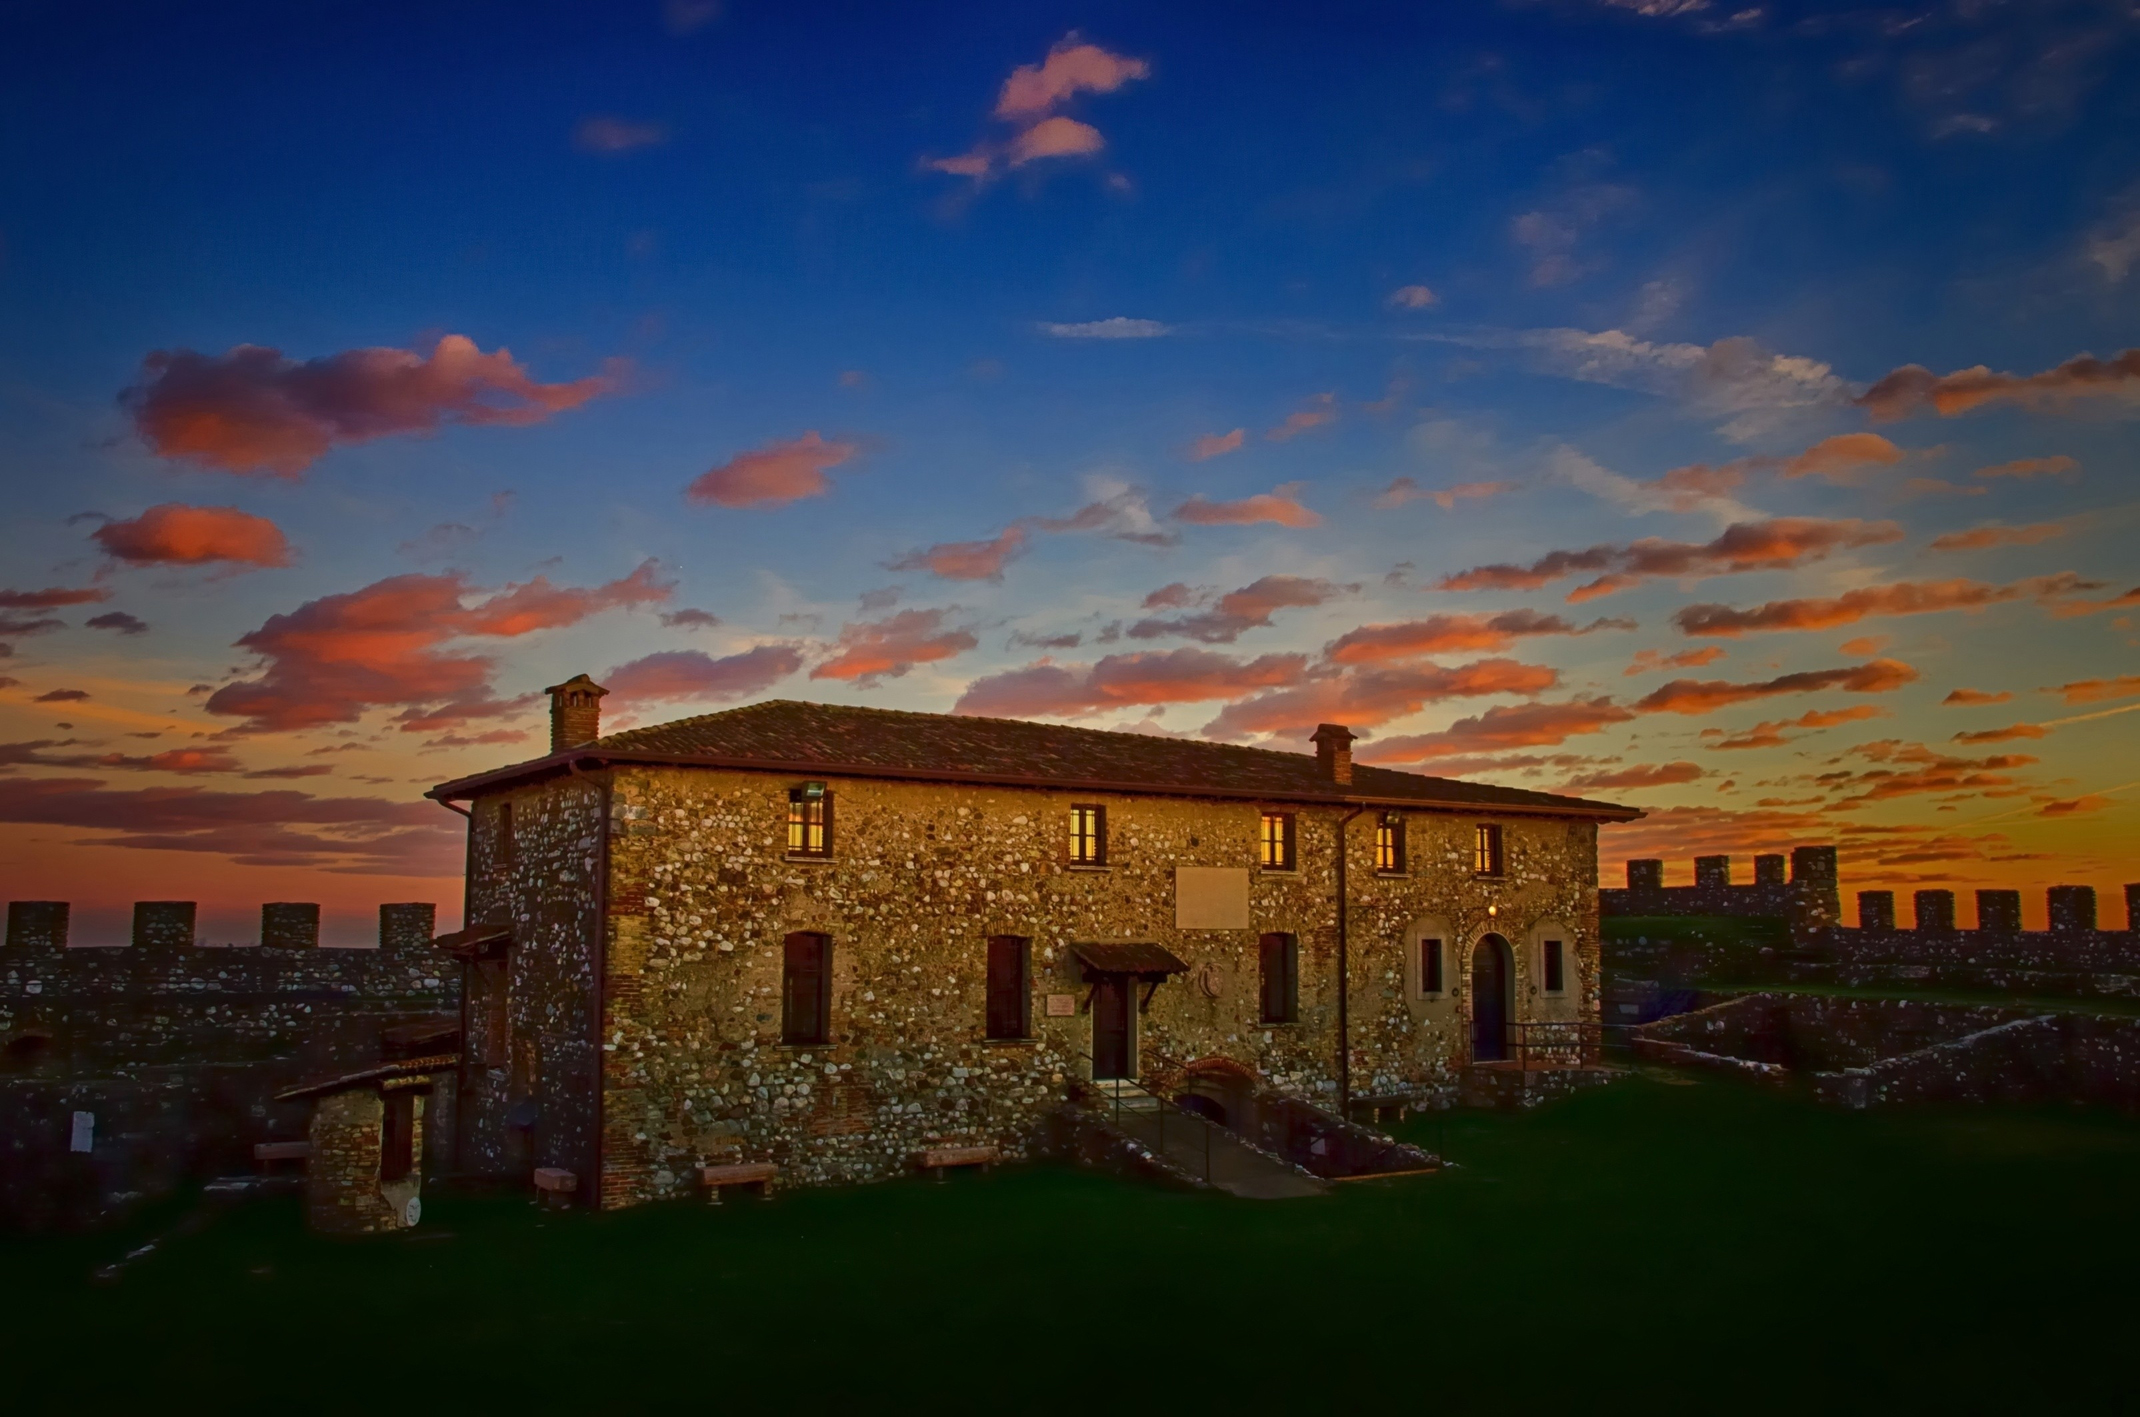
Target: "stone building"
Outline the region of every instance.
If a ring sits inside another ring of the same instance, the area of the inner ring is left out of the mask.
[[[1453,1096],[1466,1069],[1520,1050],[1575,1049],[1598,1009],[1597,825],[1641,815],[1621,806],[1351,764],[1349,731],[1323,725],[1312,755],[1031,723],[777,701],[599,737],[599,688],[583,676],[554,688],[550,755],[441,785],[429,795],[469,815],[466,928],[439,942],[462,958],[464,1059],[459,1091],[461,1167],[508,1176],[553,1166],[577,1173],[581,1198],[611,1208],[681,1192],[706,1165],[776,1162],[786,1185],[895,1175],[923,1148],[992,1144],[1008,1157],[1030,1154],[1070,1090],[1169,1069],[1202,1068],[1343,1110],[1367,1099],[1433,1103]]]
[[[451,1074],[459,1059],[445,1054],[396,1061],[281,1092],[277,1101],[312,1103],[306,1162],[307,1223],[317,1232],[350,1234],[379,1233],[415,1227],[420,1221],[426,1106],[435,1076]]]

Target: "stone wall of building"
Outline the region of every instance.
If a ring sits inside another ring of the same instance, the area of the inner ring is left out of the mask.
[[[498,963],[472,965],[459,1120],[463,1168],[478,1174],[522,1179],[536,1167],[561,1167],[583,1178],[596,1175],[600,1118],[597,941],[603,890],[600,872],[606,784],[590,775],[486,798],[476,804],[468,867],[469,921],[510,926],[514,943]]]
[[[1824,929],[1839,923],[1840,911],[1836,848],[1823,846],[1800,846],[1790,852],[1786,876],[1786,858],[1780,854],[1755,856],[1755,880],[1744,884],[1732,883],[1729,856],[1708,856],[1695,858],[1696,884],[1682,888],[1663,885],[1664,862],[1653,858],[1626,862],[1627,886],[1599,890],[1601,913],[1608,916],[1730,916],[1787,919],[1795,932]]]
[[[1256,804],[833,778],[836,853],[830,863],[789,859],[784,848],[788,779],[761,773],[617,766],[607,773],[610,870],[602,888],[602,1204],[621,1205],[688,1190],[699,1164],[774,1160],[792,1184],[896,1175],[920,1146],[987,1143],[1024,1155],[1074,1078],[1089,1072],[1090,1014],[1051,1015],[1050,995],[1085,1002],[1073,942],[1153,941],[1176,953],[1192,971],[1157,987],[1136,1031],[1147,1065],[1225,1055],[1296,1094],[1328,1102],[1335,1090],[1335,810],[1298,811],[1296,872],[1256,872]],[[1408,872],[1381,878],[1373,869],[1374,812],[1350,824],[1352,1084],[1356,1095],[1449,1096],[1467,1054],[1470,946],[1489,930],[1505,935],[1514,952],[1516,1017],[1596,1020],[1598,973],[1594,824],[1505,816],[1508,872],[1498,880],[1471,874],[1474,816],[1407,811]],[[568,1019],[590,957],[566,938],[571,920],[596,905],[580,874],[599,848],[597,773],[513,793],[516,851],[529,851],[528,821],[548,822],[543,868],[515,884],[495,863],[496,800],[476,803],[474,918],[487,919],[519,890],[546,892],[539,951],[516,942],[512,987],[542,992],[544,1020]],[[833,1041],[822,1046],[780,1043],[783,939],[800,930],[833,937]],[[985,941],[994,934],[1030,940],[1033,1038],[1010,1042],[984,1038]],[[1217,932],[1176,928],[1175,867],[1234,867],[1249,872],[1250,928]],[[1293,934],[1300,943],[1300,1021],[1268,1026],[1259,1021],[1258,937],[1263,931]],[[1096,871],[1066,864],[1067,812],[1074,801],[1108,807],[1109,865]],[[1422,934],[1448,942],[1443,990],[1421,991],[1414,946]],[[1540,941],[1565,940],[1568,984],[1558,996],[1541,990]],[[545,1060],[538,1089],[545,1118],[567,1107],[564,1070]],[[536,1022],[515,998],[512,1047]]]
[[[9,904],[7,941],[0,958],[0,1224],[34,1225],[91,1222],[191,1179],[251,1170],[255,1142],[304,1138],[306,1108],[273,1101],[275,1093],[319,1074],[377,1059],[383,1031],[458,1011],[458,968],[431,947],[434,907],[428,903],[382,905],[377,949],[314,949],[317,908],[281,902],[266,908],[262,924],[273,945],[205,948],[193,945],[191,902],[151,902],[137,910],[134,945],[70,946],[65,902],[17,902]],[[86,1154],[70,1150],[75,1112],[92,1114],[93,1146]]]
[[[309,1224],[318,1232],[352,1234],[380,1233],[409,1228],[412,1199],[420,1201],[420,1169],[395,1182],[381,1180],[382,1140],[386,1101],[379,1090],[366,1086],[329,1094],[314,1100],[307,1133],[313,1149],[306,1165],[306,1196]],[[413,1092],[413,1140],[418,1156],[424,1153],[426,1095]]]

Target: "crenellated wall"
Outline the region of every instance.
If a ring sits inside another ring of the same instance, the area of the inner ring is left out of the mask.
[[[1839,922],[1840,906],[1836,848],[1804,845],[1790,851],[1787,877],[1785,856],[1778,854],[1756,856],[1754,881],[1746,884],[1732,884],[1729,856],[1707,856],[1695,858],[1696,883],[1690,887],[1665,887],[1663,860],[1639,859],[1626,862],[1627,887],[1599,890],[1599,912],[1606,916],[1729,916],[1786,919],[1795,932],[1825,929]]]
[[[0,946],[0,1224],[80,1223],[112,1214],[188,1179],[251,1170],[254,1142],[303,1139],[306,1108],[272,1101],[273,1095],[316,1074],[378,1059],[385,1029],[458,1014],[458,966],[431,948],[435,908],[429,902],[382,905],[376,948],[317,948],[319,907],[280,901],[263,907],[261,945],[201,948],[195,944],[193,902],[139,902],[131,945],[70,946],[67,902],[18,901],[9,903],[5,946]],[[86,1154],[70,1151],[74,1112],[92,1113],[93,1145]]]

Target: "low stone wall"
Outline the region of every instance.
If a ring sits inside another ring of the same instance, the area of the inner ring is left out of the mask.
[[[2071,1099],[2140,1110],[2140,1019],[2076,1014],[2048,1015],[2017,1009],[1760,993],[1643,1026],[1631,1035],[1637,1054],[1656,1061],[1716,1068],[1780,1085],[1803,1078],[1821,1101],[1855,1109],[1924,1101],[2017,1102]]]

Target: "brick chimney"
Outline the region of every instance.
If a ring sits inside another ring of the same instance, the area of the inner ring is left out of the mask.
[[[1324,722],[1311,737],[1316,746],[1318,765],[1324,777],[1338,786],[1351,786],[1353,779],[1351,745],[1356,737],[1346,726]]]
[[[599,700],[609,692],[583,673],[544,691],[551,697],[551,752],[558,753],[591,742],[600,736],[599,722],[600,716]]]

